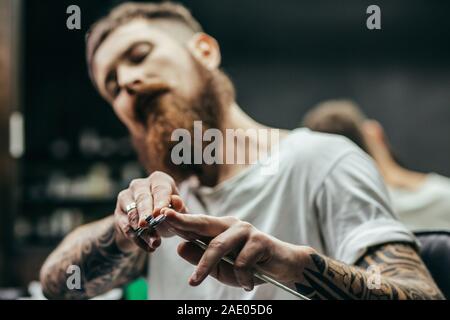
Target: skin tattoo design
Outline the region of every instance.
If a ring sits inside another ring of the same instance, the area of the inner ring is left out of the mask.
[[[409,244],[400,244],[383,245],[370,249],[366,255],[358,262],[356,267],[344,264],[315,253],[310,255],[311,265],[305,268],[304,273],[305,282],[301,284],[296,284],[298,290],[312,299],[362,299],[366,300],[379,299],[395,300],[400,299],[443,299],[442,295],[433,283],[431,276],[413,248]],[[380,282],[376,288],[369,289],[368,285],[371,281],[365,269],[375,265],[380,269]]]
[[[312,299],[424,299],[444,299],[438,288],[434,285],[433,280],[412,246],[408,244],[396,243],[370,248],[354,267],[334,260],[317,253],[310,253],[303,272],[303,282],[295,284],[298,291]],[[72,233],[68,238],[79,238],[77,246],[67,246],[65,240],[46,263],[47,273],[51,274],[45,283],[44,290],[45,295],[52,298],[79,299],[91,298],[130,281],[142,275],[144,269],[146,253],[142,250],[125,253],[118,248],[115,239],[115,230],[111,219],[107,218],[101,221],[88,225]],[[81,288],[77,290],[69,289],[65,282],[70,275],[66,272],[69,265],[79,265],[82,271]],[[378,286],[374,288],[368,288],[371,281],[370,276],[365,269],[375,264],[381,272]]]
[[[59,299],[88,299],[131,281],[141,275],[144,269],[147,255],[142,250],[125,253],[118,248],[115,238],[116,230],[110,217],[105,219],[85,226],[67,238],[49,258],[44,266],[50,275],[47,281],[43,283],[43,291],[47,297]],[[70,275],[66,271],[70,265],[76,265],[80,267],[81,273],[81,289],[70,289],[67,285],[67,280]],[[70,239],[75,239],[78,244],[74,245]]]

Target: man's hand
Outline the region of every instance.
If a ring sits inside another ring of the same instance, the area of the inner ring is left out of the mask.
[[[115,213],[101,220],[78,228],[69,234],[47,259],[41,269],[40,277],[44,293],[47,298],[63,299],[84,299],[91,298],[135,279],[143,274],[147,255],[141,248],[148,252],[154,251],[161,243],[160,234],[166,233],[163,223],[159,228],[159,233],[144,233],[141,238],[136,238],[133,230],[140,226],[145,227],[147,223],[144,218],[151,215],[156,216],[160,214],[161,208],[168,207],[170,203],[174,209],[186,212],[183,202],[179,196],[173,178],[161,172],[155,172],[147,178],[134,180],[128,189],[121,192],[118,198]],[[81,288],[74,290],[69,288],[66,284],[69,275],[66,271],[70,265],[78,265],[82,271],[80,282]],[[136,202],[136,209],[127,211],[127,206]]]
[[[182,243],[178,248],[179,255],[191,263],[198,266],[188,281],[194,286],[200,284],[209,274],[225,284],[242,287],[249,291],[260,281],[252,276],[252,271],[256,269],[287,285],[293,285],[303,294],[313,299],[442,299],[443,297],[413,246],[408,243],[388,243],[370,248],[356,265],[349,265],[332,259],[316,252],[313,248],[286,243],[261,232],[250,224],[233,217],[215,217],[203,215],[182,215],[171,209],[164,209],[160,212],[167,216],[166,222],[179,234],[188,239],[196,238],[210,240],[207,250],[203,252],[195,244],[188,242]],[[367,269],[372,266],[379,270],[377,285],[372,287],[371,273]],[[235,256],[235,267],[221,261],[222,257],[229,254]]]
[[[179,196],[174,180],[168,175],[158,171],[153,173],[148,177],[144,179],[136,179],[131,182],[128,189],[123,190],[119,194],[116,207],[114,214],[115,226],[118,235],[116,240],[120,249],[126,252],[138,250],[140,248],[148,252],[153,252],[161,243],[161,236],[170,236],[163,224],[158,228],[158,232],[144,231],[139,238],[134,231],[139,227],[145,228],[147,225],[146,218],[151,215],[155,217],[159,215],[162,208],[166,208],[170,205],[176,210],[180,212],[187,212],[182,200]],[[127,211],[127,207],[136,202],[136,208]]]
[[[182,215],[170,209],[163,209],[162,213],[167,216],[166,222],[178,233],[189,239],[195,238],[202,239],[206,238],[213,239],[209,242],[208,249],[204,251],[191,242],[182,243],[178,248],[178,254],[192,264],[197,265],[196,269],[189,279],[189,283],[194,286],[199,285],[209,274],[225,284],[242,287],[249,292],[255,285],[263,283],[252,275],[255,268],[281,282],[292,285],[302,279],[302,265],[312,249],[305,247],[293,245],[279,240],[258,230],[250,224],[233,217],[215,217],[204,215]],[[220,260],[224,255],[232,254],[236,258],[234,267]]]

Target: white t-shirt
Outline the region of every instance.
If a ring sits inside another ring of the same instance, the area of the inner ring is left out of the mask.
[[[368,156],[346,138],[335,135],[312,132],[307,129],[301,128],[293,131],[280,142],[278,156],[279,166],[275,175],[262,174],[262,165],[258,163],[251,166],[237,175],[213,188],[197,187],[187,181],[180,186],[180,192],[191,214],[199,213],[220,216],[232,215],[249,222],[262,231],[289,243],[310,246],[330,257],[351,264],[356,262],[370,246],[393,241],[415,242],[415,238],[396,218],[391,210],[387,191],[373,162]],[[247,292],[240,288],[226,286],[209,276],[198,288],[189,286],[188,279],[194,267],[177,255],[176,248],[181,239],[177,237],[162,240],[162,245],[151,255],[149,263],[149,299],[291,299],[295,297],[269,284],[258,285],[253,291]]]
[[[446,229],[450,230],[450,179],[431,172],[427,177],[423,184],[416,190],[408,190],[397,188],[389,188],[390,193],[394,210],[399,215],[399,219],[408,227],[412,230],[416,231],[421,230],[441,230]]]

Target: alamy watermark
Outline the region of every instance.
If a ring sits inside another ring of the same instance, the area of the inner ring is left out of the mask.
[[[81,28],[81,10],[79,6],[77,5],[71,5],[67,7],[66,12],[69,16],[66,21],[66,25],[69,30],[80,30]]]
[[[279,129],[225,129],[223,134],[221,130],[214,128],[209,128],[203,132],[203,128],[202,121],[194,121],[193,138],[190,131],[186,129],[180,128],[174,130],[171,135],[171,141],[178,142],[171,151],[171,160],[174,165],[189,164],[254,164],[259,163],[261,166],[261,173],[264,175],[272,175],[276,173],[279,167],[279,146],[280,138]],[[208,144],[203,148],[205,141]]]
[[[381,10],[379,6],[377,5],[371,5],[367,7],[366,13],[371,15],[367,18],[366,23],[367,29],[372,30],[380,30],[381,28]]]
[[[68,274],[67,280],[66,281],[66,285],[69,290],[80,290],[81,288],[81,270],[79,266],[77,265],[70,265],[66,270],[66,274]]]
[[[378,265],[372,264],[366,269],[367,279],[367,288],[370,290],[377,290],[381,289],[381,269]],[[66,281],[66,285],[69,290],[81,290],[81,268],[77,265],[71,265],[67,268],[66,273],[68,277]]]
[[[66,13],[69,15],[66,21],[66,27],[70,30],[81,30],[81,8],[77,5],[69,5],[66,9]],[[366,21],[366,25],[367,29],[372,30],[381,30],[381,8],[377,5],[369,5],[366,10],[366,14],[370,14],[369,15]]]

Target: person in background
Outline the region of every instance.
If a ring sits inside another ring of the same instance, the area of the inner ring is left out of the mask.
[[[450,229],[450,179],[436,173],[422,173],[407,169],[401,165],[390,145],[382,125],[375,120],[367,118],[354,102],[346,100],[331,100],[321,103],[312,109],[304,116],[303,125],[311,130],[342,135],[348,138],[373,157],[388,187],[394,209],[399,216],[400,220],[412,230],[417,231],[443,229]]]

